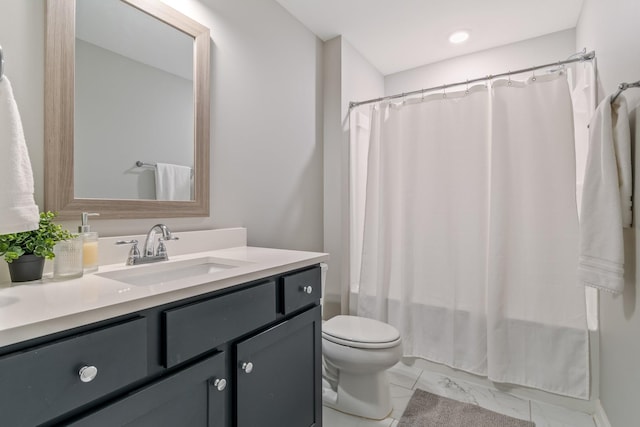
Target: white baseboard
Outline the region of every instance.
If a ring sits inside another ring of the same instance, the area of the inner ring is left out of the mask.
[[[596,403],[596,410],[593,416],[595,422],[597,427],[612,427],[605,412],[600,400],[598,400],[594,403]]]

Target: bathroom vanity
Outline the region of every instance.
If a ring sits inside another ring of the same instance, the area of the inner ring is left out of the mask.
[[[161,266],[101,267],[100,273],[64,282],[47,282],[0,288],[0,424],[14,427],[44,425],[101,426],[180,426],[297,427],[322,425],[321,390],[321,314],[320,305],[321,271],[319,263],[327,259],[326,254],[244,247],[238,247],[179,256]],[[21,306],[28,311],[22,320],[9,318]],[[191,275],[182,279],[171,277],[170,271],[184,271]],[[219,269],[199,270],[203,264],[220,265]]]

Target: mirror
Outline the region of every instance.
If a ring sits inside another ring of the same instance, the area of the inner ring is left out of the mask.
[[[209,74],[210,37],[208,29],[157,0],[47,0],[47,27],[45,69],[45,209],[57,211],[62,218],[76,217],[81,211],[97,211],[104,218],[135,218],[209,216]],[[162,194],[168,182],[170,189],[183,189]],[[179,176],[175,185],[166,177]]]

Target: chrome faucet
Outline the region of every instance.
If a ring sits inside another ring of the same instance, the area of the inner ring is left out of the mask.
[[[156,224],[151,228],[147,234],[142,255],[137,248],[138,240],[120,241],[115,242],[118,245],[129,244],[133,245],[127,259],[126,265],[135,265],[163,261],[168,260],[168,256],[164,242],[168,240],[178,240],[178,236],[173,236],[171,232],[167,226],[163,224]],[[156,239],[156,237],[159,231],[163,235]],[[159,242],[156,248],[155,244],[156,240]]]
[[[163,224],[156,224],[151,228],[147,234],[144,246],[143,257],[163,257],[167,259],[166,247],[163,242],[167,240],[178,240],[178,238],[173,236],[171,232],[167,226]],[[158,244],[157,249],[154,249],[157,231],[161,231],[162,235],[158,240]]]

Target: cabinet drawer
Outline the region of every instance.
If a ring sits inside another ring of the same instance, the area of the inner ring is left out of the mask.
[[[70,338],[54,342],[0,358],[0,414],[2,424],[13,426],[33,426],[52,419],[141,378],[147,375],[147,324],[144,318],[138,319],[81,334]],[[97,374],[94,379],[88,382],[81,381],[79,371],[85,366],[93,366],[97,368]]]
[[[115,426],[156,427],[196,426],[207,427],[223,427],[228,425],[227,414],[228,397],[229,391],[225,353],[219,353],[129,394],[121,399],[66,425],[70,427],[111,427]]]
[[[310,269],[287,275],[282,277],[281,281],[282,313],[286,315],[303,307],[318,303],[321,295],[321,267],[315,267]]]
[[[269,323],[275,320],[276,314],[275,300],[276,296],[274,280],[257,286],[175,309],[164,311],[163,315],[165,330],[165,367],[171,367],[212,349],[233,339]]]

